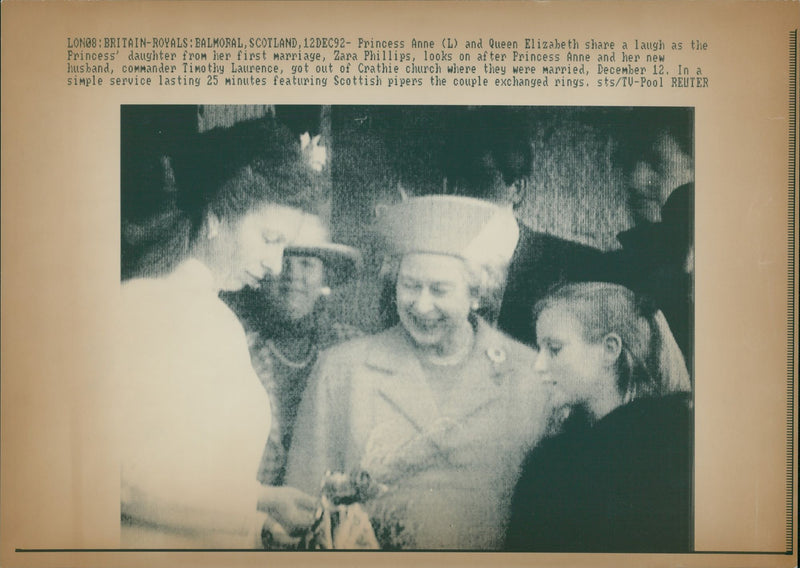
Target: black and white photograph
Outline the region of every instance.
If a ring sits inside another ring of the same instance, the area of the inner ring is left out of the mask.
[[[685,106],[236,105],[120,105],[120,314],[113,432],[120,455],[120,548],[137,550],[206,549],[686,553],[694,551],[695,397],[695,108]]]
[[[549,1],[137,1],[2,0],[2,50],[0,458],[0,565],[18,568],[281,566],[601,566],[788,568],[796,565],[797,445],[797,40],[800,23],[796,3],[777,0]]]

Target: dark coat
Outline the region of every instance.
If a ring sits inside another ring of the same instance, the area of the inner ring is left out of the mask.
[[[694,184],[689,183],[674,190],[662,209],[662,221],[657,223],[643,223],[616,236],[623,248],[606,254],[603,263],[606,274],[600,279],[621,284],[641,295],[649,297],[663,313],[675,338],[685,358],[688,369],[693,376],[694,314],[693,274],[686,271],[687,254],[694,240],[693,219]]]
[[[689,552],[693,547],[692,479],[693,475],[693,418],[691,394],[677,394],[659,398],[640,399],[622,406],[590,426],[581,412],[569,418],[562,433],[544,441],[527,456],[512,502],[512,511],[507,538],[507,548],[513,550],[563,552]]]

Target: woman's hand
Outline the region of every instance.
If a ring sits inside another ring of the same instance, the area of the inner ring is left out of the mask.
[[[318,500],[295,488],[286,486],[267,486],[263,491],[258,501],[258,509],[268,515],[267,519],[264,524],[264,540],[276,548],[291,548],[297,545],[302,537],[307,533],[314,523],[317,517],[316,513],[319,506]]]

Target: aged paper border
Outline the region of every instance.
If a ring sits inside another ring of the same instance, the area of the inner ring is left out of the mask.
[[[451,3],[109,2],[12,2],[3,3],[2,38],[2,510],[0,562],[3,566],[229,565],[406,562],[432,564],[584,565],[793,566],[786,547],[795,541],[796,527],[787,527],[787,517],[796,518],[796,471],[786,449],[796,441],[794,390],[795,360],[788,346],[793,335],[793,239],[795,170],[788,170],[791,122],[798,119],[789,99],[798,77],[790,72],[790,37],[800,24],[796,2],[679,2]],[[697,240],[696,311],[696,555],[559,555],[430,553],[384,554],[297,554],[237,552],[89,552],[96,542],[113,542],[114,528],[102,522],[107,505],[117,500],[114,455],[102,449],[105,417],[98,386],[113,367],[113,311],[119,280],[119,105],[148,103],[478,104],[694,106],[696,127]],[[326,36],[332,31],[362,37],[489,37],[535,32],[550,37],[624,37],[703,39],[713,48],[695,59],[709,70],[712,86],[706,90],[626,92],[590,88],[579,92],[496,90],[317,90],[105,88],[100,90],[67,88],[63,82],[65,37],[72,35],[271,35]]]

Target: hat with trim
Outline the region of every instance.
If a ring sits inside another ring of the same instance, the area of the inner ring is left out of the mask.
[[[328,230],[317,216],[308,215],[297,236],[284,248],[284,256],[311,256],[321,259],[325,265],[328,285],[333,286],[341,285],[358,275],[362,267],[362,255],[357,249],[341,244],[331,242]]]
[[[483,264],[507,264],[511,259],[519,237],[519,228],[511,208],[504,208],[489,202],[469,197],[446,195],[431,195],[411,198],[385,208],[377,221],[376,231],[385,238],[389,246],[398,254],[421,253],[448,255]]]

